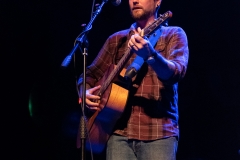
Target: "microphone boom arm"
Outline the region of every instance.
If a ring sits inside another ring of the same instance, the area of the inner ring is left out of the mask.
[[[102,5],[98,5],[96,11],[94,12],[92,17],[90,21],[83,31],[83,32],[79,34],[75,41],[74,46],[70,53],[63,61],[61,65],[62,67],[66,67],[70,64],[72,57],[74,54],[76,50],[80,45],[85,44],[86,46],[86,36],[89,31],[92,27],[92,25],[97,16],[101,11],[103,6],[108,0],[103,0],[101,4]]]

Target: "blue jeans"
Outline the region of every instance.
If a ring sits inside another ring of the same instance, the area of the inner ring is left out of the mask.
[[[106,158],[108,160],[175,160],[177,151],[178,143],[176,137],[172,137],[164,139],[151,141],[130,140],[129,140],[125,137],[117,135],[112,135],[108,141],[107,145],[107,149]]]

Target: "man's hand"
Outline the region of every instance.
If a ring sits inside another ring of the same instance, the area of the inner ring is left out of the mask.
[[[155,51],[153,47],[147,38],[145,36],[144,38],[139,35],[140,34],[142,30],[138,27],[137,30],[139,32],[131,36],[130,40],[129,41],[128,45],[137,55],[141,57],[145,60],[149,57],[152,56],[153,53],[155,53]]]
[[[99,107],[99,103],[95,102],[92,101],[99,100],[100,98],[100,96],[94,95],[92,94],[96,91],[99,90],[101,86],[100,85],[93,88],[89,88],[91,89],[86,90],[86,107],[93,110],[97,110],[101,109]]]

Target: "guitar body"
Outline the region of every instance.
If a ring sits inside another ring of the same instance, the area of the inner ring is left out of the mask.
[[[101,99],[99,103],[102,109],[101,111],[95,111],[92,116],[88,119],[87,126],[88,131],[89,135],[89,141],[87,136],[86,145],[87,150],[93,149],[91,150],[95,153],[99,153],[103,151],[105,147],[110,135],[112,134],[114,126],[115,126],[116,122],[120,117],[125,108],[128,97],[129,91],[125,88],[119,85],[120,80],[117,78],[115,78],[115,81],[108,86],[105,92],[101,95]],[[106,75],[95,85],[103,84],[106,79],[108,74],[104,74]],[[107,73],[112,71],[114,68],[114,66],[111,66],[108,71]],[[122,73],[126,72],[125,71],[124,69]]]

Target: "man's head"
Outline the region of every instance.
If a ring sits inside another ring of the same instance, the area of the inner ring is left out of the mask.
[[[131,15],[133,18],[134,19],[137,21],[145,20],[151,17],[157,18],[157,13],[161,3],[161,0],[129,0],[129,4]]]

